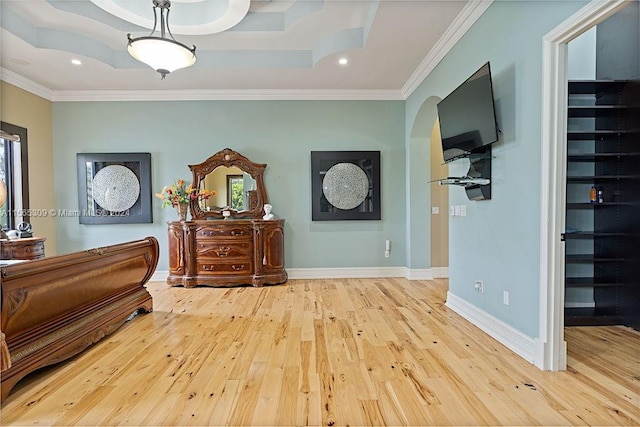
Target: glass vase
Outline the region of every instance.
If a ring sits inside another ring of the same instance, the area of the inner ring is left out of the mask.
[[[189,205],[187,204],[178,204],[176,207],[178,215],[180,221],[186,221]]]

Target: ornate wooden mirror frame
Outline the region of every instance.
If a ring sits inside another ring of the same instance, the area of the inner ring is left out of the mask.
[[[211,173],[217,168],[221,166],[230,167],[236,167],[248,174],[254,179],[257,187],[253,191],[250,204],[249,209],[239,211],[229,208],[232,217],[237,218],[262,218],[263,214],[263,205],[268,203],[266,188],[264,184],[264,171],[267,165],[255,163],[231,149],[225,148],[207,159],[202,163],[189,166],[193,176],[193,188],[200,188],[201,183],[209,173]],[[202,210],[198,200],[191,200],[190,205],[191,215],[192,219],[223,218],[222,210]]]

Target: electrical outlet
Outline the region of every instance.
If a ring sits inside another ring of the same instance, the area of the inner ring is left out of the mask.
[[[450,206],[450,216],[455,216],[455,208],[452,204],[452,206]]]
[[[432,207],[431,209],[431,213],[434,215],[438,215],[439,213],[439,207]]]
[[[460,216],[466,217],[467,213],[466,205],[460,205]]]
[[[507,291],[503,291],[503,304],[505,305],[509,305],[509,292]]]
[[[477,292],[482,293],[484,292],[484,285],[482,280],[475,281],[474,288]]]
[[[454,205],[454,216],[460,216],[460,205]]]
[[[390,252],[389,250],[385,250],[384,254],[385,258],[389,258],[390,256]]]

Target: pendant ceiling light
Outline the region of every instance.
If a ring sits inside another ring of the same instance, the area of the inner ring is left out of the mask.
[[[136,59],[148,65],[160,73],[163,79],[170,73],[176,70],[191,66],[196,62],[195,45],[191,48],[175,40],[169,27],[169,9],[171,5],[170,0],[152,0],[154,17],[154,25],[151,34],[147,36],[135,38],[131,38],[131,34],[128,34],[128,52]],[[153,36],[156,30],[158,18],[156,9],[160,9],[160,36]],[[169,34],[170,38],[165,37],[165,31]]]

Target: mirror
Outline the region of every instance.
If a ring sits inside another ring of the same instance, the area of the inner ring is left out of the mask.
[[[227,148],[210,157],[205,162],[195,165],[189,165],[193,175],[193,186],[201,190],[215,191],[215,195],[206,200],[191,201],[191,215],[193,219],[223,218],[222,212],[226,207],[231,212],[231,216],[237,218],[261,218],[263,214],[263,205],[268,203],[267,195],[263,180],[263,176],[266,165],[255,163],[233,150]]]
[[[201,200],[199,204],[202,211],[221,211],[227,206],[238,212],[248,210],[255,206],[255,200],[256,182],[250,174],[235,166],[231,167],[219,166],[214,170],[205,176],[200,182],[199,190],[215,191],[214,195],[205,200]]]

